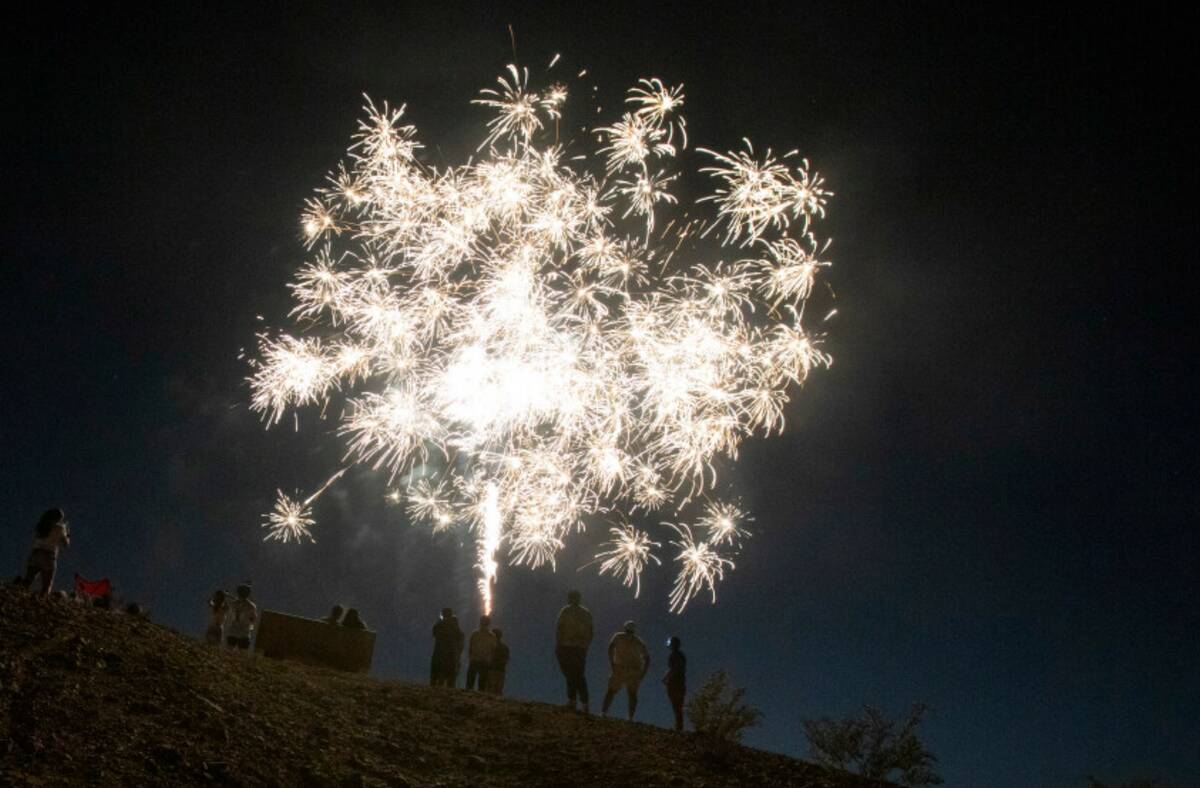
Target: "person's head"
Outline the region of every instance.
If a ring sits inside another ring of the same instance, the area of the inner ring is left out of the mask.
[[[53,528],[60,523],[65,523],[65,515],[61,509],[57,508],[52,508],[45,511],[40,517],[36,527],[36,532],[39,537],[44,537],[48,536]]]
[[[677,636],[672,636],[669,641],[669,646],[672,651],[676,651],[680,650],[681,646],[681,639]]]
[[[503,632],[499,629],[493,629],[492,632],[498,642],[502,640]]]
[[[214,608],[218,608],[223,605],[226,599],[226,593],[224,590],[218,589],[212,595],[210,603]]]
[[[344,612],[344,608],[339,604],[335,604],[332,608],[329,617],[334,620],[340,620]]]
[[[239,599],[248,599],[251,594],[251,586],[248,584],[242,584],[236,587],[236,592]]]
[[[490,616],[486,615],[481,615],[479,621],[479,626],[480,630],[487,630],[490,625]]]
[[[453,610],[448,607],[442,608],[441,615],[442,619],[448,620],[454,616]]]
[[[351,608],[346,611],[344,622],[347,623],[353,623],[358,622],[361,620],[359,612],[355,608]]]
[[[570,590],[567,594],[567,600],[569,605],[579,605],[581,602],[581,593],[577,590]]]
[[[634,634],[636,629],[635,622],[631,620],[627,620],[624,624],[623,628],[625,633]]]

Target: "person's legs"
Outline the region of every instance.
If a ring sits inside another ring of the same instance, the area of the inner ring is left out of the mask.
[[[583,705],[585,713],[588,709],[589,697],[586,675],[586,648],[575,648],[574,666],[577,690],[580,701]]]
[[[472,664],[474,669],[477,682],[478,691],[485,691],[487,687],[487,679],[489,672],[489,662],[479,661]]]
[[[442,683],[441,660],[440,655],[435,651],[431,658],[430,669],[430,686],[438,686]]]
[[[639,682],[636,680],[631,680],[626,683],[626,687],[628,704],[628,719],[632,721],[636,711],[638,698],[637,697],[638,686]]]
[[[559,664],[560,670],[565,678],[568,702],[573,707],[576,701],[577,689],[575,678],[576,678],[568,648],[562,647],[558,647],[556,650],[556,658]]]
[[[445,685],[453,689],[456,685],[457,677],[460,667],[459,663],[455,662],[447,666],[447,671],[445,677]]]
[[[41,568],[41,580],[42,586],[41,591],[42,595],[48,595],[51,590],[56,570],[57,559],[54,555],[47,553],[43,553],[44,558]]]
[[[667,691],[668,695],[675,717],[675,728],[678,732],[683,730],[684,722],[683,713],[685,690],[683,687],[673,687],[668,684]]]
[[[21,583],[27,589],[32,585],[33,581],[41,571],[38,566],[34,563],[32,555],[27,564],[26,573]]]
[[[51,587],[56,568],[56,559],[54,555],[45,550],[33,550],[30,555],[27,562],[26,574],[23,583],[26,588],[30,588],[35,577],[41,576],[41,588],[39,592],[43,595],[47,595]]]
[[[610,676],[605,694],[602,701],[601,709],[602,715],[606,716],[613,700],[620,687],[620,681],[615,669]]]

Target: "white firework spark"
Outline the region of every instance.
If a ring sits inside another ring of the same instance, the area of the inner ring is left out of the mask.
[[[476,156],[462,165],[434,167],[422,162],[416,129],[403,123],[404,109],[368,103],[347,157],[305,205],[300,224],[314,258],[300,267],[291,286],[298,332],[263,334],[251,376],[252,406],[270,426],[303,407],[319,408],[346,443],[346,465],[367,464],[404,481],[388,496],[435,531],[464,527],[473,533],[484,608],[490,610],[499,563],[554,567],[565,542],[604,512],[644,513],[672,506],[679,513],[713,489],[745,438],[782,431],[785,403],[811,371],[832,361],[802,321],[828,246],[814,235],[829,196],[819,175],[791,154],[701,151],[710,158],[715,220],[674,214],[681,174],[671,164],[688,145],[681,87],[646,78],[629,91],[622,116],[584,137],[598,142],[590,152],[559,140],[574,89],[561,82],[531,88],[529,70],[513,66],[473,102],[493,112]],[[686,525],[673,525],[679,573],[669,603],[678,612],[700,591],[715,592],[750,521],[735,505],[711,503],[693,521],[702,540]],[[601,569],[638,593],[643,569],[659,562],[651,534],[627,525],[614,529],[596,557]],[[303,502],[280,494],[265,538],[283,541],[311,540],[312,503],[345,467]]]
[[[703,515],[698,518],[697,525],[705,529],[707,543],[714,546],[720,545],[735,546],[750,533],[744,527],[748,520],[752,519],[737,506],[731,503],[712,502],[706,506]]]
[[[639,530],[630,525],[609,529],[613,539],[604,545],[608,548],[597,553],[596,558],[601,560],[599,574],[611,573],[615,576],[621,576],[623,585],[634,588],[636,597],[640,595],[640,581],[641,573],[649,561],[653,561],[656,565],[662,563],[652,552],[652,548],[661,547],[660,543],[652,541],[647,533]]]
[[[276,504],[272,512],[264,517],[264,526],[268,531],[263,541],[274,540],[286,543],[293,541],[315,541],[310,529],[315,523],[307,503],[295,500],[278,490]]]
[[[675,530],[679,538],[669,543],[679,550],[675,560],[681,565],[669,599],[671,612],[682,612],[691,599],[706,588],[711,594],[712,602],[716,601],[715,583],[723,578],[725,570],[734,568],[733,561],[722,556],[717,551],[715,545],[708,541],[697,541],[688,525],[663,523]]]

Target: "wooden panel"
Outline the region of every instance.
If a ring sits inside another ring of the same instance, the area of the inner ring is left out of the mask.
[[[293,616],[273,611],[262,611],[255,643],[255,651],[271,658],[285,659],[352,672],[368,672],[371,665],[376,635],[372,631],[351,629],[317,620]]]

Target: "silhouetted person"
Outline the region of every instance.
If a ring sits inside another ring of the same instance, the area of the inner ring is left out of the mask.
[[[70,542],[68,526],[63,511],[57,508],[52,508],[44,512],[35,527],[35,538],[27,561],[25,577],[20,582],[26,589],[32,585],[34,578],[40,576],[41,584],[40,593],[47,596],[51,589],[56,571],[58,552],[61,547],[69,547]]]
[[[251,588],[247,583],[237,586],[236,592],[237,598],[232,602],[226,630],[226,642],[229,647],[241,650],[250,650],[251,636],[257,622],[257,606],[250,600]]]
[[[496,643],[496,639],[490,628],[490,616],[484,615],[480,617],[478,630],[472,633],[468,648],[468,667],[466,679],[466,689],[475,689],[478,678],[478,689],[482,691],[486,688],[486,681]]]
[[[568,604],[561,610],[556,623],[556,657],[566,681],[569,708],[575,709],[577,696],[586,714],[589,710],[589,701],[586,677],[586,661],[587,651],[593,636],[593,622],[591,613],[580,604],[582,595],[574,589],[567,594]]]
[[[464,636],[457,619],[450,607],[442,610],[441,619],[433,626],[433,636],[435,641],[434,650],[431,660],[431,686],[443,686],[454,687],[457,679],[461,654],[464,643]]]
[[[686,657],[681,650],[681,641],[679,637],[674,636],[669,640],[670,652],[668,659],[668,670],[663,680],[675,717],[675,727],[676,731],[682,731],[684,726],[684,701],[686,693]]]
[[[614,635],[608,646],[608,654],[611,671],[607,690],[602,705],[602,713],[606,716],[612,700],[622,687],[626,690],[628,702],[628,719],[632,721],[637,707],[637,693],[639,686],[647,671],[650,663],[650,654],[645,644],[635,633],[635,623],[627,620],[622,631]]]
[[[365,630],[367,628],[365,622],[361,617],[356,608],[350,608],[346,613],[342,621],[342,626],[351,629]]]
[[[487,675],[487,691],[502,696],[506,677],[506,670],[510,654],[509,647],[503,641],[503,634],[500,629],[493,630],[496,641]]]
[[[225,590],[217,589],[208,603],[209,611],[209,618],[205,636],[207,645],[221,647],[225,623],[230,607]]]
[[[340,604],[333,606],[329,615],[324,619],[324,622],[333,625],[338,625],[342,624],[344,609]]]

